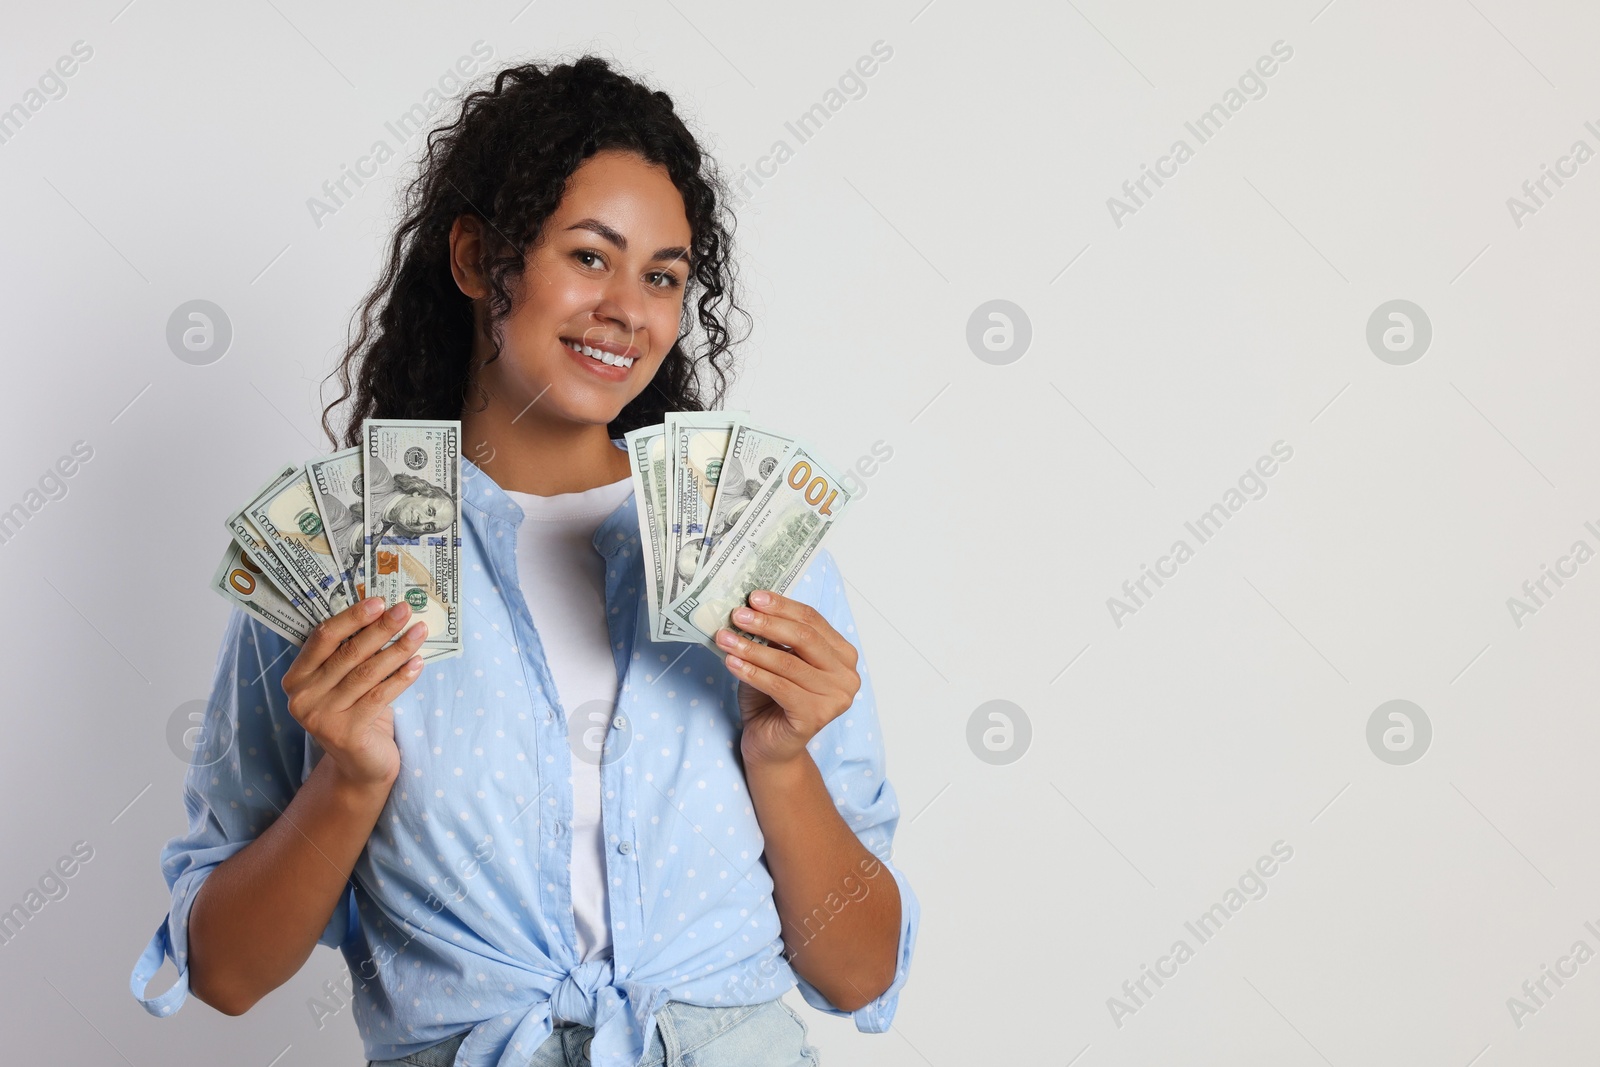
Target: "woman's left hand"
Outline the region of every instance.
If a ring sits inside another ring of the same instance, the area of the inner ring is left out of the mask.
[[[750,607],[735,609],[731,620],[744,631],[770,642],[761,646],[724,627],[715,636],[727,668],[739,681],[738,696],[743,725],[741,748],[745,763],[782,764],[805,755],[805,747],[817,732],[852,706],[860,685],[857,650],[813,607],[762,589],[750,594]]]

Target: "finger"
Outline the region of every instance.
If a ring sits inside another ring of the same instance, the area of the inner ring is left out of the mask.
[[[409,604],[402,599],[369,624],[351,636],[328,656],[321,666],[305,684],[307,693],[320,694],[330,692],[354,668],[365,661],[403,627],[412,613]]]
[[[748,604],[752,609],[796,621],[812,627],[822,633],[828,644],[844,662],[854,665],[856,653],[854,645],[838,632],[820,611],[809,605],[795,599],[782,596],[771,590],[758,589],[752,591]],[[763,597],[768,598],[765,603],[760,602]]]
[[[382,597],[369,597],[349,607],[314,627],[282,680],[286,688],[297,684],[310,677],[347,638],[379,616],[384,604]]]
[[[837,636],[825,619],[807,605],[781,598],[763,610],[750,607],[735,609],[731,621],[746,632],[792,648],[811,665],[825,670],[847,661],[830,636]]]
[[[329,696],[339,706],[349,706],[359,701],[377,684],[387,678],[419,651],[427,633],[427,625],[417,620],[393,643],[387,647],[373,652],[364,660],[352,667],[330,691]]]
[[[747,640],[725,629],[717,634],[719,648],[735,656],[751,662],[770,673],[783,678],[805,693],[821,696],[832,689],[829,672],[813,666],[794,653]]]
[[[374,712],[391,703],[419,676],[423,664],[420,656],[414,654],[390,674],[369,689],[352,707]],[[398,641],[395,646],[385,650],[385,654],[399,645]]]
[[[742,653],[738,655],[730,654],[725,660],[725,665],[736,677],[771,697],[783,708],[792,712],[806,708],[808,701],[816,699],[815,695],[784,676],[767,667],[744,658]],[[746,650],[755,656],[758,650],[778,655],[789,655],[745,642]]]

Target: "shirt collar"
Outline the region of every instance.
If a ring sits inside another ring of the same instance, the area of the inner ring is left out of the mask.
[[[515,531],[525,518],[523,510],[492,477],[463,455],[460,460],[462,475],[462,498],[467,520],[474,524],[481,538],[486,535],[489,524],[502,523]],[[630,493],[616,509],[601,522],[593,537],[593,544],[597,552],[609,560],[628,543],[629,535],[637,532],[637,514],[634,494]],[[624,438],[612,438],[612,444],[620,449],[626,449]]]

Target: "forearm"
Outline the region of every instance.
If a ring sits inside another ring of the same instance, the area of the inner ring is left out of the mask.
[[[324,758],[318,763],[279,817],[249,845],[217,867],[205,880],[191,908],[189,927],[190,992],[225,1014],[239,1015],[294,975],[309,956],[348,886],[349,876],[374,827],[388,795],[388,787],[351,787],[338,778],[333,760]]]
[[[793,969],[842,1010],[852,1011],[878,997],[893,981],[899,949],[900,897],[893,875],[865,848],[838,813],[814,760],[804,751],[799,757],[781,765],[746,764],[746,776],[765,842],[765,860],[775,884],[774,899],[781,920],[786,953]]]

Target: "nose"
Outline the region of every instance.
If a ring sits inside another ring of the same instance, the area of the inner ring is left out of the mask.
[[[644,295],[641,291],[642,284],[637,277],[618,270],[608,282],[594,311],[595,316],[612,326],[613,332],[620,330],[620,339],[630,344],[638,344],[641,349],[645,348],[637,336],[643,326],[645,315]],[[599,324],[598,329],[604,330],[607,326]]]

